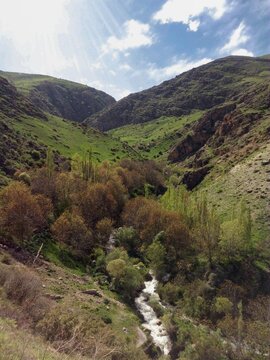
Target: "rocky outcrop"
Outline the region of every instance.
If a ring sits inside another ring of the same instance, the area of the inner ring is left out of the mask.
[[[198,185],[202,182],[206,175],[210,172],[211,168],[210,166],[206,166],[199,169],[193,171],[189,171],[185,173],[183,177],[182,182],[186,187],[188,190],[192,190]]]
[[[193,155],[200,149],[202,148],[215,132],[217,127],[223,120],[226,114],[230,114],[236,107],[235,103],[215,108],[206,113],[197,123],[194,127],[191,134],[189,134],[178,144],[172,149],[169,155],[168,159],[172,162],[180,162]]]
[[[43,119],[46,119],[46,115],[34,104],[26,97],[19,93],[15,87],[11,84],[4,78],[0,76],[0,112],[5,116],[11,118],[22,115],[26,115]]]

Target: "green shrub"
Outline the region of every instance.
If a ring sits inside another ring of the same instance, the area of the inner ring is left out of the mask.
[[[30,186],[31,184],[31,179],[30,175],[25,172],[23,172],[19,174],[18,179],[20,181],[25,183],[25,184]]]
[[[149,304],[153,309],[159,318],[163,316],[164,314],[164,307],[160,304],[158,300],[154,299],[150,299],[149,302]]]
[[[169,282],[163,286],[160,286],[158,289],[160,295],[162,300],[173,305],[177,304],[176,303],[182,296],[181,288],[178,286],[172,283]]]
[[[217,297],[215,300],[215,302],[214,307],[216,312],[220,314],[230,314],[232,310],[233,306],[232,302],[227,298],[225,297]]]

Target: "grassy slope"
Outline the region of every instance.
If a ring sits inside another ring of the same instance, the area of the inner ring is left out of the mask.
[[[253,220],[255,220],[254,233],[255,238],[261,239],[266,238],[269,230],[270,220],[269,194],[270,190],[270,164],[265,164],[269,161],[270,143],[261,146],[254,154],[239,163],[234,165],[229,169],[222,169],[221,166],[217,172],[207,177],[196,192],[206,191],[210,202],[215,205],[225,220],[233,217],[232,210],[236,208],[240,201],[244,200],[251,209]]]
[[[162,117],[156,120],[141,124],[129,125],[111,130],[108,133],[114,138],[126,142],[136,150],[140,151],[143,157],[150,159],[157,158],[166,159],[170,149],[181,135],[181,131],[183,127],[198,120],[203,113],[202,111],[196,111],[189,115],[178,117]]]
[[[16,322],[9,319],[3,318],[0,317],[0,360],[24,360],[28,359],[57,360],[62,360],[64,355],[58,353],[47,344],[40,338],[29,333],[24,330],[21,330],[17,327]],[[73,356],[75,357],[64,357],[67,359],[78,360],[81,358]]]
[[[113,161],[119,158],[130,157],[137,155],[128,147],[125,149],[122,143],[116,140],[112,139],[109,135],[105,135],[95,130],[90,129],[86,131],[78,125],[52,115],[48,115],[48,121],[46,121],[29,117],[12,120],[12,125],[14,129],[27,136],[27,137],[51,147],[59,151],[62,156],[70,157],[76,153],[83,155],[90,147],[93,151],[94,158],[99,161],[108,160]]]
[[[79,271],[75,268],[68,268],[59,258],[57,253],[53,247],[49,248],[45,247],[42,252],[44,258],[53,260],[53,262],[44,262],[36,267],[31,268],[40,279],[43,285],[43,292],[52,296],[59,295],[63,297],[53,305],[63,306],[64,312],[68,307],[72,312],[76,309],[83,309],[103,320],[108,318],[112,321],[108,326],[118,339],[124,344],[136,346],[138,339],[138,328],[141,322],[132,309],[123,303],[117,294],[108,290],[108,285],[101,286],[90,276],[83,271]],[[0,360],[58,360],[62,359],[71,360],[91,359],[88,357],[81,357],[73,353],[71,355],[60,353],[49,343],[40,337],[35,330],[34,335],[28,327],[22,328],[21,321],[19,326],[14,318],[23,310],[17,305],[6,298],[0,285]],[[0,249],[0,266],[4,258],[8,257],[12,261],[12,265],[18,265],[19,263]],[[103,297],[98,297],[82,293],[87,289],[96,289]],[[123,331],[124,328],[128,330]]]
[[[8,72],[1,72],[0,70],[0,76],[4,77],[14,85],[18,90],[19,91],[25,95],[28,95],[29,92],[38,85],[44,81],[49,81],[58,84],[62,84],[69,88],[88,87],[85,85],[74,82],[66,80],[60,79],[55,78],[50,76],[34,74],[28,74]]]

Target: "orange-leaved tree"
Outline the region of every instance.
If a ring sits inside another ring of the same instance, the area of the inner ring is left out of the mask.
[[[52,211],[52,205],[49,199],[42,195],[32,195],[30,188],[26,185],[20,182],[12,182],[0,192],[0,225],[6,234],[14,237],[20,241],[29,240],[35,231],[40,231],[48,225],[48,218]]]
[[[92,247],[93,239],[91,231],[88,229],[82,217],[74,211],[65,211],[55,222],[52,226],[52,233],[56,240],[64,244],[77,255],[81,256],[85,256],[89,255],[91,247]]]

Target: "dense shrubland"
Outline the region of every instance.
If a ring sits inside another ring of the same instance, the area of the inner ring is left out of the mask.
[[[268,350],[270,337],[269,330],[270,287],[269,282],[269,249],[266,241],[260,241],[253,234],[251,212],[242,201],[226,218],[222,218],[216,208],[208,203],[206,195],[191,195],[184,188],[168,185],[167,193],[162,168],[152,161],[143,162],[124,160],[113,166],[107,162],[98,165],[94,164],[90,154],[83,159],[74,157],[71,170],[55,170],[50,152],[47,157],[46,167],[27,173],[17,173],[14,181],[0,191],[0,211],[1,241],[10,247],[19,246],[35,254],[43,243],[42,255],[46,258],[48,249],[53,243],[69,260],[68,265],[79,264],[103,285],[118,293],[122,300],[132,305],[135,296],[142,288],[150,267],[160,281],[158,291],[163,302],[170,305],[166,311],[153,302],[153,307],[163,317],[174,344],[172,352],[174,359],[261,359]],[[72,347],[74,343],[80,344],[78,351],[92,357],[97,339],[91,332],[94,324],[98,331],[98,339],[107,338],[108,344],[100,340],[101,357],[111,348],[118,349],[122,347],[110,332],[109,322],[101,324],[97,318],[86,318],[84,311],[78,313],[55,307],[34,320],[36,329],[49,341],[60,347],[67,343]],[[21,278],[15,271],[13,277],[0,275],[0,284],[13,301],[18,301],[12,289]],[[127,349],[116,356],[114,352],[105,358],[118,359],[131,359],[131,349],[126,345]],[[112,233],[114,241],[114,249],[108,249],[108,240]],[[60,318],[57,312],[63,312],[64,316]],[[68,338],[62,339],[63,333]]]

